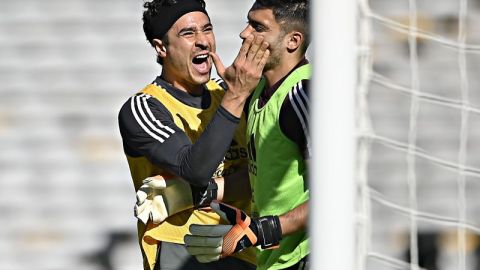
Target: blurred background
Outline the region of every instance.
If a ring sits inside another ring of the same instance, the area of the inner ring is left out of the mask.
[[[80,270],[141,269],[141,258],[136,239],[136,221],[133,215],[134,193],[117,126],[117,112],[127,98],[153,80],[160,72],[154,52],[145,39],[141,20],[143,0],[20,0],[14,1],[0,0],[0,270],[19,270],[28,269],[51,270],[76,269]],[[480,0],[387,0],[358,0],[362,5],[362,18],[369,26],[369,32],[359,31],[369,49],[371,64],[366,79],[365,98],[368,110],[361,112],[368,127],[359,138],[368,149],[368,159],[358,162],[367,183],[362,188],[363,203],[359,203],[364,218],[362,256],[367,270],[410,269],[410,248],[415,247],[419,266],[428,270],[480,269],[480,199],[480,114],[480,53]],[[240,45],[238,34],[245,25],[247,12],[253,1],[206,0],[215,31],[218,51],[226,65],[232,62]],[[418,28],[417,35],[411,33],[414,23]],[[459,228],[466,228],[466,234],[459,233]],[[419,244],[412,244],[412,234]],[[412,22],[412,9],[417,20]]]
[[[152,81],[160,72],[154,52],[144,37],[141,20],[143,0],[20,0],[14,1],[0,0],[0,270],[131,269],[142,269],[141,257],[136,238],[136,220],[133,215],[135,196],[117,125],[117,112],[126,99]],[[254,1],[206,0],[207,7],[214,25],[218,51],[226,65],[232,62],[241,43],[238,35],[246,23],[246,13]]]
[[[359,98],[360,139],[359,178],[361,200],[358,204],[361,229],[358,238],[362,241],[359,248],[364,269],[373,270],[399,269],[460,270],[480,270],[480,154],[480,75],[480,0],[439,0],[435,1],[419,0],[359,0],[361,20],[359,39],[368,57],[361,58]]]

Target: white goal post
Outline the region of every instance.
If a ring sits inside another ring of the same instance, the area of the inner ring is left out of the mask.
[[[355,213],[354,209],[355,195],[355,106],[356,79],[357,69],[357,4],[355,0],[312,0],[311,25],[312,41],[310,48],[313,58],[313,87],[311,93],[311,122],[312,160],[310,164],[310,185],[311,185],[309,230],[311,239],[311,269],[330,270],[354,270],[355,260]]]

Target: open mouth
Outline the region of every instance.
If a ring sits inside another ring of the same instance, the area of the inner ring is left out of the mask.
[[[209,55],[207,54],[202,54],[195,56],[192,61],[194,67],[200,74],[204,74],[208,73],[210,68],[209,67],[208,61]]]

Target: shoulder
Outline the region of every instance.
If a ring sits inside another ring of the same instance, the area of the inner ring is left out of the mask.
[[[228,90],[228,86],[227,85],[223,80],[224,79],[218,78],[212,78],[206,85],[209,90],[221,90],[225,91]]]
[[[298,115],[297,111],[303,110],[306,114],[308,112],[310,100],[309,96],[310,80],[308,79],[298,81],[290,90],[288,94],[284,101],[284,105],[292,108]]]
[[[165,121],[170,122],[173,118],[171,112],[162,104],[160,100],[148,94],[140,92],[128,98],[122,106],[119,112],[118,119],[120,128],[135,129],[142,127],[149,124],[149,123],[158,121],[165,122]]]
[[[310,105],[309,94],[309,80],[299,80],[289,91],[283,102],[280,114],[280,123],[282,130],[286,130],[290,127],[297,127],[307,133],[309,128],[309,110]]]
[[[309,157],[309,139],[309,103],[310,105],[309,96],[309,80],[300,80],[291,88],[282,105],[279,119],[280,127],[286,136],[296,143],[305,158]]]

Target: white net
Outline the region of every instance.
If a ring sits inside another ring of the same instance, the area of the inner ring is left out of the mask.
[[[358,232],[357,269],[380,270],[386,269],[473,270],[480,269],[480,198],[480,125],[480,32],[478,27],[480,20],[480,1],[454,0],[427,1],[423,0],[359,0],[360,13],[359,26],[360,62],[357,121],[359,134],[357,162],[358,190]]]

